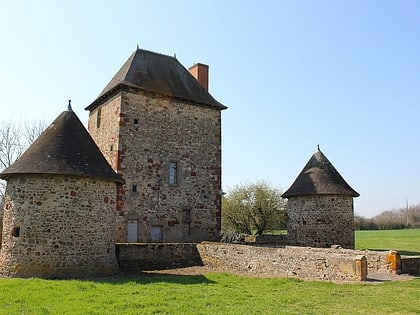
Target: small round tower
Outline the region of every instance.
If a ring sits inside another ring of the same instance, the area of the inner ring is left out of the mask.
[[[80,121],[69,105],[68,110],[59,115],[54,121],[13,165],[0,173],[0,178],[7,180],[7,186],[5,194],[2,241],[0,255],[0,275],[6,277],[74,278],[79,277],[112,275],[118,271],[115,250],[115,216],[117,184],[122,182],[120,176],[113,171]]]
[[[289,242],[294,245],[313,247],[329,247],[332,245],[339,245],[345,248],[354,248],[354,214],[353,197],[359,197],[358,193],[350,187],[319,148],[310,159],[289,189],[281,196],[288,199],[288,234]]]

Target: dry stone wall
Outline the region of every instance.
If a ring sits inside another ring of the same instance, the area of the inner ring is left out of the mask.
[[[117,271],[114,228],[115,224],[115,206],[116,186],[115,182],[83,177],[56,175],[29,175],[15,176],[8,179],[4,209],[2,243],[0,255],[0,272],[1,276],[20,277],[31,277],[62,278],[92,276],[103,276],[113,274]]]
[[[290,244],[301,246],[327,248],[333,245],[339,245],[344,248],[354,249],[354,221],[353,198],[349,196],[319,195],[313,196],[306,196],[292,197],[288,199],[288,235]]]
[[[117,219],[117,242],[199,242],[203,240],[214,240],[219,237],[220,225],[221,197],[221,114],[219,109],[179,101],[169,97],[162,97],[132,89],[122,92],[100,107],[103,125],[95,129],[99,108],[92,112],[89,119],[89,131],[103,153],[113,167],[123,176],[125,183],[118,196]],[[169,172],[171,163],[176,163],[176,183],[169,183]],[[111,145],[110,139],[114,139],[114,148],[119,151],[110,153],[106,151]],[[130,233],[136,233],[134,238]]]

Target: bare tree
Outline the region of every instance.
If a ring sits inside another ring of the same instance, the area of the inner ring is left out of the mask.
[[[13,164],[22,154],[36,139],[43,131],[45,129],[46,125],[44,121],[34,122],[25,122],[23,129],[21,124],[14,123],[10,121],[3,121],[0,125],[0,172]],[[5,181],[0,180],[0,206],[3,200],[6,183]],[[1,213],[2,208],[0,208]]]

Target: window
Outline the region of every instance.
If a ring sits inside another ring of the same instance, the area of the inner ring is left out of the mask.
[[[139,121],[136,117],[133,122],[135,123],[133,124],[138,124]]]
[[[132,192],[137,192],[137,185],[132,185]]]
[[[183,222],[186,223],[190,223],[191,221],[191,210],[189,209],[184,209],[183,212]]]
[[[169,184],[172,185],[177,185],[177,162],[170,162],[169,165]]]
[[[184,208],[182,214],[182,225],[184,240],[187,241],[188,241],[190,236],[191,236],[191,208],[187,207],[189,208]]]
[[[97,117],[96,124],[97,128],[99,128],[101,123],[101,109],[100,107],[97,111]]]
[[[13,229],[12,227],[11,235],[14,237],[19,237],[20,235],[20,227],[14,227]]]

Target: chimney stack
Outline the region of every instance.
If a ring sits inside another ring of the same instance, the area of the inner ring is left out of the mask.
[[[198,63],[195,64],[189,68],[189,72],[195,77],[206,90],[207,92],[208,90],[208,82],[209,70],[209,66],[204,64]]]

